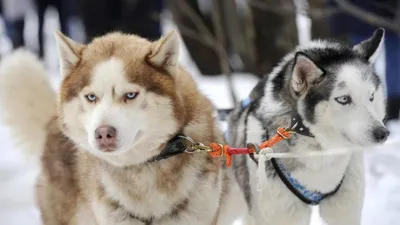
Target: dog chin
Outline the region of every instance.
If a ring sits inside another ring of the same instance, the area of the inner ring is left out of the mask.
[[[376,143],[370,139],[366,138],[361,139],[353,138],[349,137],[348,135],[344,135],[345,139],[347,139],[349,143],[350,144],[355,147],[367,147],[375,145]]]
[[[365,139],[363,140],[359,140],[361,139],[354,138],[347,134],[343,133],[342,134],[343,139],[342,141],[345,146],[348,146],[361,147],[366,145],[366,141]]]

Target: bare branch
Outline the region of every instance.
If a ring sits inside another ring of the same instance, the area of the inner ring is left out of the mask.
[[[194,30],[189,28],[185,26],[180,26],[179,29],[180,32],[204,45],[214,50],[214,51],[218,51],[215,49],[215,45],[214,41],[209,41],[211,40],[202,38],[200,34]]]
[[[259,0],[260,1],[249,1],[249,5],[250,5],[264,11],[270,11],[278,13],[285,15],[293,15],[293,13],[297,12],[297,10],[295,6],[291,5],[274,5],[268,4]],[[300,13],[309,17],[312,19],[320,19],[328,17],[338,12],[341,11],[335,8],[323,8],[309,7],[307,11],[302,10],[298,13]],[[298,0],[293,0],[296,1]]]
[[[188,4],[186,1],[180,1],[180,3],[181,11],[187,15],[195,25],[204,39],[208,39],[208,41],[212,41],[216,42],[213,35],[210,30],[209,30],[201,19],[196,13]]]
[[[194,24],[199,32],[198,33],[191,29],[183,26],[180,28],[181,32],[187,35],[203,44],[208,46],[216,52],[220,59],[220,67],[223,72],[227,77],[229,90],[232,98],[233,102],[236,103],[236,97],[234,91],[233,82],[231,76],[230,66],[228,61],[229,57],[226,51],[223,39],[223,33],[224,35],[223,26],[221,22],[219,7],[218,9],[217,17],[213,16],[213,24],[215,28],[215,32],[217,33],[217,40],[214,36],[194,10],[190,7],[186,1],[180,1],[180,9]]]
[[[232,76],[228,59],[228,55],[226,49],[223,47],[226,46],[225,41],[226,38],[224,34],[224,27],[223,25],[221,16],[222,12],[220,9],[220,2],[219,0],[215,0],[213,1],[212,12],[212,21],[214,26],[214,30],[216,34],[216,40],[221,48],[218,49],[218,53],[220,60],[220,65],[223,73],[226,75],[229,89],[230,91],[231,98],[234,104],[238,101],[234,92],[234,88]],[[221,0],[224,1],[226,0]]]
[[[346,12],[354,16],[359,19],[363,20],[371,24],[378,26],[382,26],[395,32],[400,33],[400,25],[395,23],[391,21],[389,21],[373,13],[367,12],[364,10],[345,0],[334,0],[339,7],[340,8],[345,12]]]
[[[235,1],[221,1],[220,9],[223,13],[222,14],[223,23],[225,30],[225,37],[229,47],[231,47],[234,52],[238,54],[241,59],[248,69],[253,73],[257,73],[255,62],[255,55],[253,43],[255,43],[248,36],[252,29],[254,29],[252,21],[247,21],[249,16],[248,14],[248,5],[242,6],[240,13],[238,9]]]

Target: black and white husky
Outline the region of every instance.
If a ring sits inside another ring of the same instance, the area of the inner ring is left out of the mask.
[[[234,146],[244,146],[248,143],[259,143],[275,135],[278,127],[289,127],[297,122],[297,134],[273,147],[274,152],[293,152],[297,153],[368,146],[385,142],[390,133],[383,123],[385,115],[385,98],[380,79],[374,72],[372,66],[382,46],[384,39],[384,29],[377,29],[371,38],[351,48],[344,46],[337,42],[323,41],[314,41],[304,46],[300,46],[285,57],[279,65],[256,86],[251,95],[250,101],[237,106],[229,116],[228,143]],[[277,158],[265,162],[265,174],[262,178],[261,188],[257,188],[258,180],[256,173],[259,166],[248,157],[237,157],[234,162],[235,174],[247,201],[254,224],[289,225],[308,225],[310,220],[310,205],[320,205],[320,216],[330,225],[359,225],[363,203],[364,187],[363,154],[348,154],[344,155],[293,158],[289,159]]]

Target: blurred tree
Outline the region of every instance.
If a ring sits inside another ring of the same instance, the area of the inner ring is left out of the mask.
[[[86,29],[87,41],[91,40],[95,37],[105,34],[112,31],[118,31],[137,34],[138,35],[153,40],[158,39],[161,35],[161,31],[160,14],[163,9],[163,0],[78,0],[79,11]]]
[[[220,62],[218,55],[213,46],[210,45],[201,40],[205,33],[204,29],[206,29],[214,35],[212,22],[210,14],[206,14],[201,11],[197,0],[168,0],[167,5],[168,9],[172,12],[174,21],[181,32],[182,38],[192,58],[195,62],[201,72],[202,73],[208,75],[221,74]]]
[[[270,70],[275,63],[288,51],[298,44],[295,17],[295,12],[283,14],[277,10],[269,10],[261,9],[255,4],[261,0],[250,0],[247,5],[245,1],[223,0],[213,0],[210,9],[204,11],[200,10],[199,4],[200,0],[170,0],[168,6],[173,15],[174,20],[182,34],[182,37],[193,59],[203,74],[212,75],[222,73],[220,52],[225,51],[227,58],[222,60],[228,62],[229,70],[238,71],[250,72],[259,76]],[[262,4],[271,5],[287,5],[293,8],[293,0],[264,0]],[[218,18],[220,25],[216,26],[213,16]],[[218,38],[216,34],[220,33],[223,37]],[[217,48],[224,47],[224,50]]]
[[[339,7],[331,7],[326,4],[327,0],[168,0],[168,8],[171,12],[189,52],[201,73],[208,75],[227,74],[229,86],[233,89],[232,81],[230,77],[231,72],[248,72],[261,77],[266,73],[270,72],[273,67],[285,54],[293,49],[299,43],[296,21],[296,14],[302,14],[307,16],[312,20],[311,38],[323,38],[332,37],[346,40],[346,36],[335,36],[330,31],[331,25],[329,20],[332,16],[341,12],[345,12],[365,21],[396,31],[400,31],[400,15],[396,17],[396,21],[389,21],[376,15],[371,14],[351,3],[355,0],[331,0],[336,2]],[[234,91],[231,90],[232,98],[235,99]],[[400,13],[400,9],[391,9],[396,10]],[[396,0],[384,0],[388,1],[398,1]]]

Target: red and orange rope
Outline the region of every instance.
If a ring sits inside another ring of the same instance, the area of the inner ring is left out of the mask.
[[[245,154],[251,154],[256,153],[256,149],[252,148],[235,148],[231,147],[228,145],[221,145],[216,143],[212,143],[209,145],[212,150],[212,151],[208,153],[213,157],[219,157],[224,156],[226,160],[226,164],[229,168],[232,164],[232,156],[234,155]],[[259,149],[268,148],[266,147],[271,147],[282,140],[290,138],[290,134],[292,133],[284,128],[278,128],[277,133],[275,136],[259,145]]]

